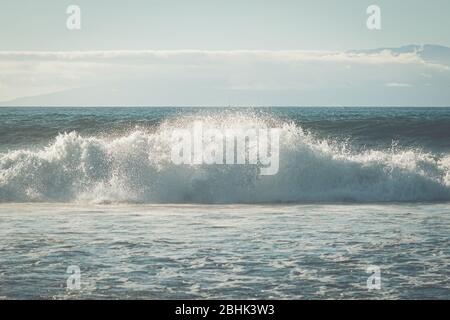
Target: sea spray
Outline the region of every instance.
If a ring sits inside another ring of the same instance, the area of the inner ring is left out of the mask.
[[[292,122],[264,115],[235,112],[237,113],[182,116],[173,117],[163,121],[151,130],[135,129],[120,135],[102,135],[88,136],[73,132],[59,134],[47,147],[17,149],[0,153],[0,202],[83,202],[106,203],[112,202],[153,203],[272,203],[337,202],[450,201],[450,163],[448,154],[436,154],[412,148],[392,148],[384,150],[368,149],[354,152],[341,143],[327,139],[319,139]],[[174,165],[170,159],[172,143],[169,133],[175,129],[192,127],[195,121],[202,121],[220,130],[231,127],[247,130],[253,128],[280,127],[279,168],[277,175],[263,176],[259,174],[259,164],[238,164],[231,166],[208,164],[192,164]]]
[[[171,157],[172,163],[179,165],[184,164],[193,165],[211,164],[220,165],[251,164],[252,165],[260,164],[259,169],[260,175],[273,175],[277,173],[279,168],[279,137],[280,133],[278,128],[262,128],[242,130],[238,128],[233,130],[229,128],[223,131],[213,127],[208,127],[204,126],[203,122],[195,121],[192,129],[181,129],[177,128],[172,131],[172,138]]]

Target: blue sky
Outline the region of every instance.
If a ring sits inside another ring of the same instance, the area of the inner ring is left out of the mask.
[[[450,46],[450,1],[446,0],[375,0],[316,0],[312,1],[294,0],[133,0],[126,1],[88,0],[2,0],[0,14],[0,50],[70,50],[143,49],[260,49],[283,50],[289,49],[342,50],[429,43]],[[70,33],[65,27],[65,10],[69,4],[78,4],[82,10],[82,31]],[[382,31],[371,32],[365,27],[367,6],[375,3],[382,8]]]
[[[22,105],[46,104],[83,105],[280,105],[450,105],[449,87],[450,75],[448,60],[431,61],[428,54],[417,52],[363,52],[349,55],[348,50],[399,47],[410,44],[433,44],[450,47],[450,0],[421,1],[385,0],[372,1],[360,0],[322,0],[308,1],[296,0],[131,0],[127,1],[85,0],[1,0],[0,8],[0,103]],[[366,26],[366,8],[372,4],[380,5],[382,17],[382,30],[370,32]],[[66,8],[73,3],[81,7],[81,30],[71,31],[66,28]],[[441,50],[439,56],[449,53]]]

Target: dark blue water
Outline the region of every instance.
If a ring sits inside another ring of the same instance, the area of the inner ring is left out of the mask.
[[[446,152],[450,150],[450,108],[417,108],[335,107],[331,108],[305,107],[249,108],[209,108],[175,108],[171,107],[149,108],[136,107],[94,108],[75,107],[71,108],[13,108],[5,107],[0,109],[0,149],[47,143],[60,133],[75,131],[83,135],[120,134],[133,130],[137,127],[154,127],[165,119],[195,114],[246,112],[258,114],[269,114],[274,117],[293,122],[320,138],[339,140],[348,140],[354,148],[385,148],[391,146],[394,139],[400,146],[419,147],[428,150]]]

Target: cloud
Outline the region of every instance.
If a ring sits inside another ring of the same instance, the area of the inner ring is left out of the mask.
[[[389,82],[391,83],[386,83],[386,86],[389,87],[399,87],[401,88],[412,87],[413,85],[406,83],[401,83],[393,82]]]
[[[136,63],[139,62],[148,62],[146,63],[169,61],[178,62],[182,61],[186,62],[193,61],[202,62],[214,60],[218,61],[225,60],[242,60],[255,59],[261,61],[293,62],[297,61],[342,62],[369,63],[425,63],[415,52],[399,54],[396,54],[389,50],[374,53],[354,52],[325,51],[283,50],[279,51],[263,50],[231,50],[227,51],[219,50],[112,50],[110,51],[63,51],[59,52],[11,51],[0,51],[0,61],[54,61],[77,62],[85,61],[110,63],[123,60]]]
[[[285,50],[281,51],[249,50],[214,51],[210,50],[114,50],[110,51],[74,51],[58,52],[0,51],[0,101],[9,101],[26,97],[34,97],[75,90],[85,97],[84,104],[98,103],[106,105],[128,104],[137,103],[147,105],[270,104],[338,104],[379,102],[372,95],[383,87],[404,87],[418,84],[425,73],[440,83],[449,79],[448,66],[423,59],[416,51],[400,53],[389,50],[365,52],[311,51]],[[51,103],[69,105],[80,102],[69,95],[58,94],[58,98]],[[25,104],[46,103],[45,100],[29,98]],[[362,96],[364,92],[368,92],[367,97]],[[440,99],[446,101],[446,95]],[[393,97],[385,96],[386,100]]]

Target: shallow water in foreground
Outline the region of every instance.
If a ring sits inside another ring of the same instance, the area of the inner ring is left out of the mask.
[[[382,299],[389,298],[414,299],[450,299],[450,203],[439,204],[291,205],[127,205],[17,204],[0,204],[0,298],[65,299],[181,299],[185,298],[300,299]],[[67,268],[72,265],[80,266],[81,274],[81,291],[66,290]],[[381,268],[381,289],[368,291],[366,267],[373,265]]]

